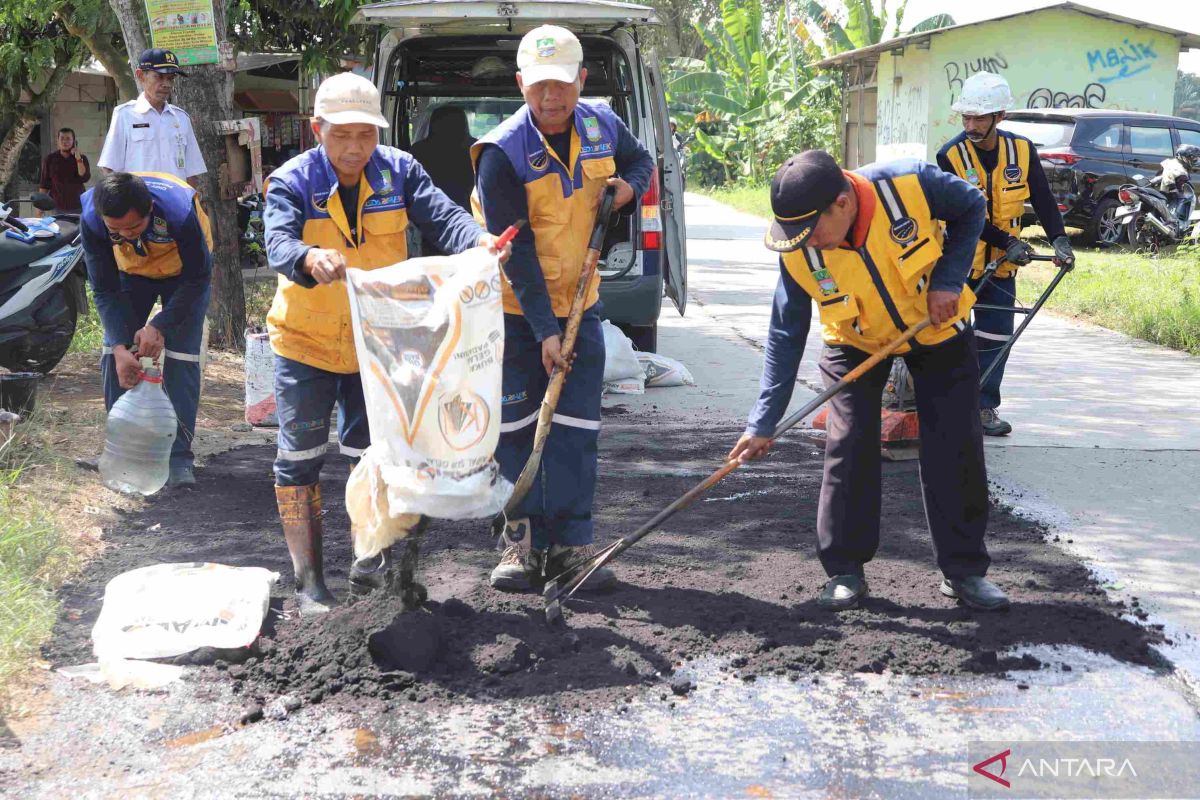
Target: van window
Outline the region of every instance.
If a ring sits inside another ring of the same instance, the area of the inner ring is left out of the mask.
[[[1200,130],[1195,130],[1182,128],[1178,128],[1177,131],[1179,135],[1181,145],[1191,145],[1200,147]]]
[[[1136,153],[1168,157],[1173,154],[1173,149],[1170,129],[1154,127],[1130,126],[1130,147],[1132,152]]]

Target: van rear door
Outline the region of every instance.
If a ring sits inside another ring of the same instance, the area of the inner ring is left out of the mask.
[[[687,275],[685,209],[682,170],[670,130],[670,122],[658,60],[655,53],[650,52],[644,60],[649,87],[648,92],[651,104],[661,166],[662,187],[660,209],[668,268],[664,273],[667,296],[671,298],[682,316],[685,310],[687,297]]]
[[[506,2],[467,0],[391,0],[360,7],[353,21],[360,24],[377,24],[392,28],[412,29],[412,35],[445,35],[481,33],[497,30],[522,33],[541,24],[557,24],[568,27],[577,33],[605,31],[620,25],[657,25],[661,23],[652,7],[604,0],[513,0]]]

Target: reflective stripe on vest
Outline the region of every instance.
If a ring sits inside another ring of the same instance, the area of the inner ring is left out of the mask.
[[[818,303],[824,342],[835,345],[850,345],[866,352],[875,352],[928,315],[926,290],[929,278],[942,253],[942,227],[932,216],[917,174],[875,180],[876,206],[864,248],[844,248],[822,251],[807,247],[782,256],[790,276]],[[939,331],[929,328],[916,335],[917,346],[937,344],[958,334],[974,300],[974,295],[964,286],[956,317]],[[912,349],[906,345],[897,352],[904,353]]]
[[[995,170],[990,174],[985,173],[976,148],[969,140],[963,139],[947,150],[946,155],[956,174],[979,188],[987,200],[987,218],[989,223],[1011,235],[1020,237],[1025,201],[1031,196],[1028,182],[1032,149],[1028,141],[1001,130],[998,137],[999,150]],[[977,246],[972,272],[973,279],[981,276],[987,263],[1002,255],[1001,251],[981,240]],[[997,269],[996,278],[1005,278],[1016,272],[1017,267],[1004,263]]]
[[[124,241],[112,244],[114,259],[119,270],[126,273],[154,279],[162,279],[177,276],[182,270],[182,262],[176,242],[169,232],[168,218],[181,216],[185,213],[180,207],[190,203],[196,214],[210,250],[213,244],[210,222],[193,188],[185,181],[168,173],[142,172],[133,174],[143,178],[154,200],[147,228],[135,242]]]
[[[319,248],[337,250],[344,255],[348,267],[369,270],[391,265],[406,260],[408,216],[403,184],[411,156],[397,148],[377,147],[361,177],[358,192],[357,235],[352,238],[348,217],[343,207],[336,177],[322,147],[311,149],[274,172],[269,180],[284,180],[304,201],[303,243]],[[280,275],[276,294],[267,319],[273,351],[281,356],[327,371],[344,374],[358,372],[347,287],[341,282],[305,288]]]
[[[526,106],[471,147],[472,162],[476,165],[481,151],[487,144],[495,144],[505,153],[525,187],[530,225],[534,235],[536,251],[556,317],[566,317],[570,309],[602,192],[608,178],[616,173],[615,151],[618,131],[615,114],[606,104],[581,100],[576,108],[570,140],[569,163],[564,164],[537,128]],[[503,282],[503,308],[506,313],[523,314],[506,276]],[[593,274],[585,294],[585,309],[597,302],[600,279],[598,271]],[[472,210],[481,225],[486,224],[477,193],[472,193]]]

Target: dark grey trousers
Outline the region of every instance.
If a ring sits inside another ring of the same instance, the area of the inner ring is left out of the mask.
[[[936,346],[920,348],[903,356],[914,380],[920,432],[920,476],[927,520],[938,565],[945,577],[985,576],[990,562],[984,541],[989,509],[981,424],[979,416],[979,370],[974,332],[968,327],[961,334]],[[829,401],[828,435],[817,523],[819,557],[828,575],[863,574],[863,565],[872,559],[879,545],[881,496],[880,404],[891,363],[882,362]],[[850,346],[826,346],[819,365],[827,388],[868,358],[868,354]]]

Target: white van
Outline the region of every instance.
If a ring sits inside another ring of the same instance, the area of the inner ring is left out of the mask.
[[[571,29],[581,39],[588,73],[582,96],[608,102],[657,161],[657,171],[650,189],[636,207],[627,207],[608,234],[600,266],[603,315],[626,331],[639,349],[652,352],[656,350],[657,322],[665,293],[683,314],[686,301],[686,239],[681,168],[671,138],[660,70],[652,54],[641,51],[638,28],[659,24],[654,8],[602,0],[485,2],[421,0],[396,0],[361,6],[355,21],[380,28],[373,73],[384,99],[384,112],[392,126],[384,132],[385,143],[408,150],[428,136],[432,111],[441,107],[457,107],[465,114],[471,137],[481,137],[523,105],[515,79],[517,46],[524,33],[541,24],[557,24]],[[469,168],[469,155],[464,147],[461,157]]]

